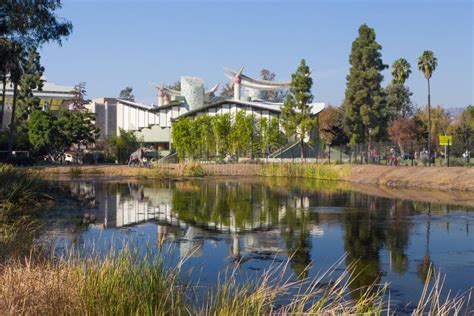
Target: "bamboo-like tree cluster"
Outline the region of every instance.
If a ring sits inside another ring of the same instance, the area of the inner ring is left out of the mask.
[[[216,115],[214,116],[206,115],[198,116],[194,118],[188,117],[180,119],[173,123],[172,132],[172,146],[177,152],[179,159],[205,160],[218,158],[223,159],[228,156],[232,156],[250,158],[265,158],[272,152],[281,147],[285,142],[285,138],[281,130],[279,121],[275,118],[268,119],[263,117],[259,118],[252,115],[248,115],[242,110],[233,115],[229,114]]]

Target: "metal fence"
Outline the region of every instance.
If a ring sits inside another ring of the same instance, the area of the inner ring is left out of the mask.
[[[427,166],[431,165],[438,166],[470,166],[474,165],[474,142],[467,142],[464,144],[454,144],[450,146],[445,146],[432,144],[431,155],[428,151],[427,143],[422,143],[413,141],[402,144],[390,142],[383,142],[367,144],[358,144],[337,146],[319,145],[316,155],[316,160],[332,164],[342,164],[346,163],[355,164],[368,164],[418,166]]]

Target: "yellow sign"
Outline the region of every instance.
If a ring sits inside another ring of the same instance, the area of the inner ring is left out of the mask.
[[[452,145],[452,137],[450,134],[449,136],[447,135],[441,136],[440,134],[439,139],[439,145],[450,146]]]

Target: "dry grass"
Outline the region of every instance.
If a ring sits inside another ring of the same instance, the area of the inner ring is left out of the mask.
[[[190,177],[202,177],[210,174],[211,173],[207,172],[199,162],[193,161],[195,162],[190,162],[182,163],[178,164],[176,168],[174,169],[175,173],[179,176]]]
[[[185,305],[182,301],[186,290],[179,280],[179,268],[165,268],[161,260],[150,261],[146,259],[140,260],[126,250],[122,255],[115,257],[111,256],[104,259],[94,258],[80,260],[72,256],[66,259],[40,261],[36,262],[30,258],[22,260],[13,260],[0,267],[0,315],[19,315],[80,314],[135,315],[150,314],[181,314],[184,310]]]
[[[160,165],[150,168],[146,168],[130,167],[122,165],[81,166],[63,166],[41,167],[31,168],[36,171],[41,171],[42,176],[48,178],[63,177],[74,178],[91,176],[112,177],[120,177],[146,179],[165,179],[175,177],[199,177],[211,174],[205,170],[199,162],[187,162],[185,163],[164,165]]]
[[[20,315],[27,314],[31,315],[36,314],[46,315],[59,314],[72,314],[79,311],[81,308],[79,281],[79,275],[71,271],[70,267],[62,263],[53,265],[53,264],[44,263],[39,265],[32,264],[27,260],[23,262],[16,261],[4,266],[0,276],[0,313],[3,315]]]
[[[472,293],[474,287],[466,293],[452,295],[450,290],[444,299],[441,295],[445,282],[445,278],[438,271],[437,273],[430,267],[424,287],[416,309],[412,311],[412,315],[454,315],[458,315],[462,314],[463,308],[469,307]]]
[[[161,259],[149,260],[137,257],[130,251],[125,250],[121,255],[104,258],[79,259],[73,256],[58,260],[48,260],[35,263],[30,259],[14,260],[0,267],[0,315],[38,314],[110,314],[127,315],[131,314],[188,315],[299,315],[303,314],[320,315],[376,315],[397,313],[390,310],[390,301],[387,297],[388,285],[374,284],[366,288],[358,299],[352,299],[349,287],[354,275],[354,265],[350,265],[340,273],[340,268],[345,258],[342,258],[325,272],[311,280],[302,280],[285,277],[291,258],[284,262],[270,267],[258,279],[239,284],[236,278],[236,270],[226,274],[215,288],[206,289],[197,285],[185,284],[181,281],[183,260],[173,267],[166,266]],[[445,315],[458,314],[469,305],[470,293],[442,299],[443,281],[439,274],[431,280],[431,271],[417,308],[413,311],[413,315]],[[203,291],[207,296],[197,295]]]
[[[259,170],[258,174],[262,176],[291,177],[289,178],[306,178],[322,180],[340,180],[349,174],[349,166],[336,166],[323,164],[309,163],[273,163],[265,165]]]

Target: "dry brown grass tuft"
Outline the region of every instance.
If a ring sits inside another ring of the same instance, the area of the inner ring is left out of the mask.
[[[1,267],[0,280],[0,314],[5,315],[36,314],[46,315],[47,314],[72,314],[81,311],[81,302],[79,292],[79,275],[71,272],[70,268],[66,265],[45,263],[39,264],[33,264],[27,260],[23,262],[18,261],[12,262],[5,266]]]

